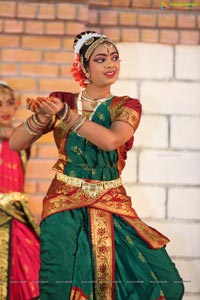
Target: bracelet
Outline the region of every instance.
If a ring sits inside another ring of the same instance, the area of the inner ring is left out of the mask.
[[[71,112],[70,108],[67,104],[67,103],[64,102],[64,107],[61,112],[61,116],[58,116],[58,119],[62,121],[65,120],[67,122],[69,122],[71,118]],[[62,112],[63,110],[63,114]]]
[[[33,126],[36,125],[31,123],[32,118],[30,117],[26,120],[27,122],[27,124],[30,130],[32,130],[34,132],[39,132],[40,130],[40,128],[36,126],[37,127]]]
[[[71,110],[69,107],[66,117],[64,119],[66,123],[70,122],[71,118]]]
[[[41,128],[43,128],[50,122],[45,122],[45,123],[40,121],[37,114],[34,114],[31,116],[33,121],[35,124],[36,125]]]
[[[24,126],[27,132],[32,135],[37,135],[40,130],[36,131],[31,128],[28,122],[29,122],[27,118],[24,122]]]
[[[71,131],[74,131],[76,133],[80,128],[83,124],[85,122],[86,118],[85,116],[80,115],[73,126],[71,127]]]

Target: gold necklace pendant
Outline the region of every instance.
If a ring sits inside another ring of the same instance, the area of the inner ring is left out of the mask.
[[[86,92],[86,90],[83,90],[82,93],[81,98],[87,101],[98,103],[99,103],[103,102],[112,97],[112,94],[110,92],[106,95],[103,97],[97,98],[93,98],[89,96]]]
[[[90,103],[85,109],[84,107],[84,111],[90,113],[94,112],[94,111],[98,105],[99,104],[104,102],[112,97],[113,95],[109,92],[106,96],[98,98],[93,98],[88,95],[87,96],[86,90],[83,90],[79,95],[78,103],[79,109],[78,109],[79,111],[83,111],[82,107],[83,105],[83,101],[90,102]],[[80,108],[81,106],[81,110]]]

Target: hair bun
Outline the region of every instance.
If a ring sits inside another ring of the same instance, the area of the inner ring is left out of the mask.
[[[82,32],[77,35],[76,36],[74,40],[73,48],[74,48],[78,41],[78,40],[82,39],[83,36],[91,33],[98,34],[94,31],[86,31]]]

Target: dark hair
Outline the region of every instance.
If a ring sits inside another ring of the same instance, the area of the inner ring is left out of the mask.
[[[85,69],[88,67],[89,61],[88,62],[85,58],[85,54],[89,46],[90,45],[86,45],[84,43],[79,52],[80,56],[81,58],[82,56],[82,62]],[[90,30],[79,33],[81,34],[76,35],[75,39],[74,40],[73,48],[75,47],[79,39],[80,39],[85,35],[89,34],[90,33],[97,33],[94,31],[88,31]],[[97,37],[93,39],[95,39],[96,40],[100,38],[98,37]]]
[[[14,92],[12,88],[5,82],[4,81],[0,81],[0,93],[5,93],[10,94],[13,99],[15,98],[14,96]]]

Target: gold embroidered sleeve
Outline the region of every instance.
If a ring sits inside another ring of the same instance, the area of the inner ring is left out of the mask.
[[[131,108],[127,107],[120,107],[114,120],[115,121],[123,121],[129,123],[133,128],[135,132],[139,124],[141,115],[140,113],[136,111]]]

